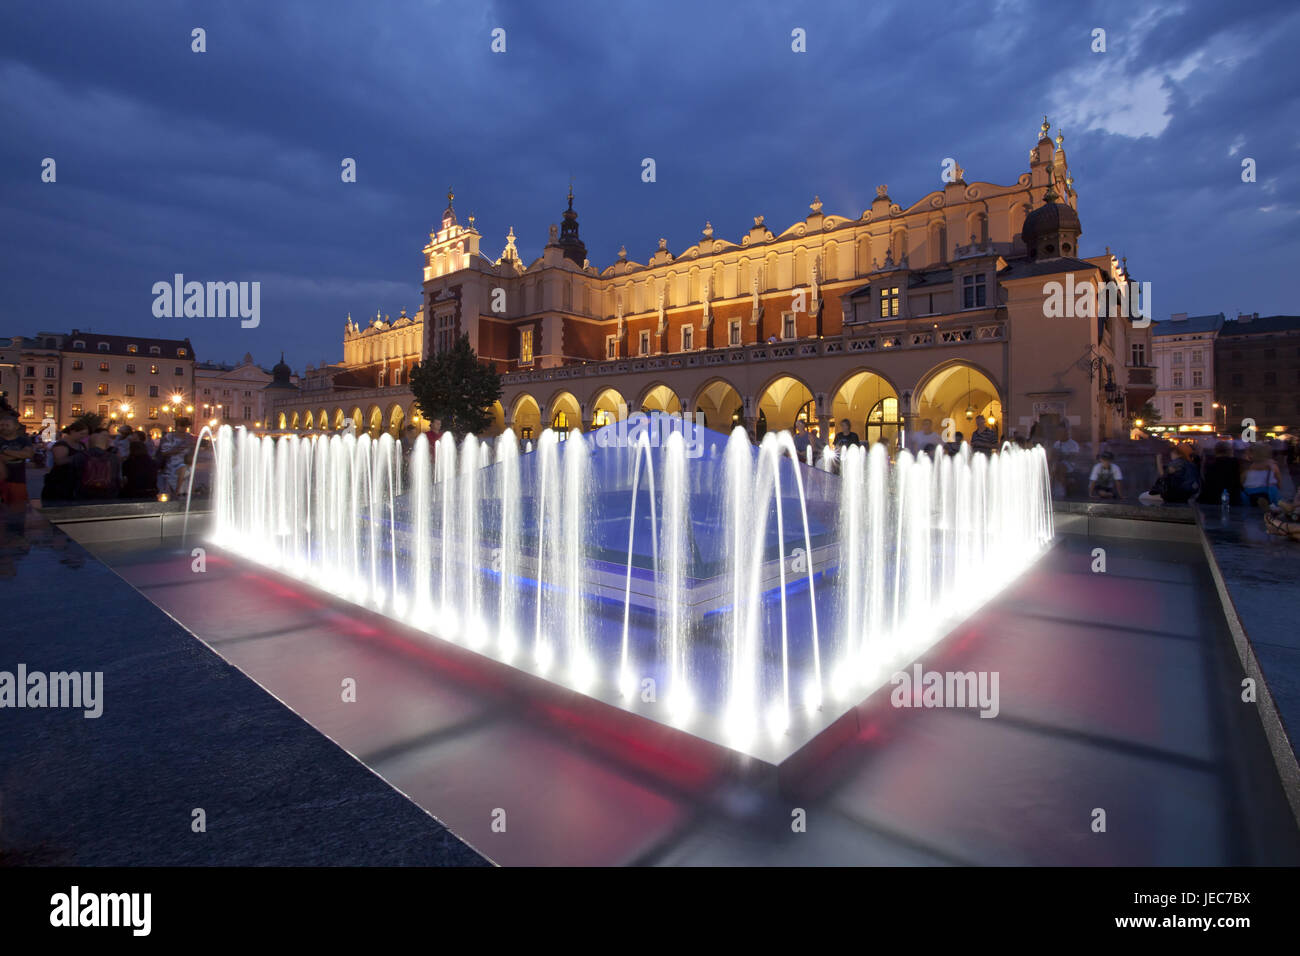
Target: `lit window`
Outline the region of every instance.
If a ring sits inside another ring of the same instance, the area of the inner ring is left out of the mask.
[[[125,396],[131,397],[135,395],[135,384],[129,384],[125,386]]]
[[[74,360],[72,364],[72,370],[83,370],[83,360]]]
[[[81,403],[72,403],[71,408],[71,413],[74,417],[83,414],[83,407]]]
[[[533,329],[525,329],[520,331],[520,364],[532,364],[534,359],[533,350]]]
[[[155,364],[150,366],[150,374],[157,375],[159,371],[159,367]]]
[[[134,344],[129,344],[126,351],[130,354],[134,354],[138,352],[138,345]]]
[[[107,362],[101,362],[99,365],[99,370],[105,372],[110,371],[110,364]]]
[[[183,348],[178,348],[177,353],[177,357],[186,357],[188,353],[187,349]]]
[[[97,395],[108,395],[108,383],[99,383],[97,387]]]
[[[899,314],[899,287],[881,288],[880,305],[880,317],[897,317]]]

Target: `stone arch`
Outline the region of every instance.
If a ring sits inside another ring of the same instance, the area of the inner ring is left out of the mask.
[[[390,408],[387,415],[388,421],[388,431],[396,438],[400,438],[406,419],[404,410],[400,404],[394,403]]]
[[[520,440],[536,440],[539,436],[541,429],[541,409],[536,399],[530,393],[523,393],[514,401],[510,417],[512,426]]]
[[[278,428],[281,430],[287,430],[287,417],[284,412],[280,412],[278,416]]]
[[[832,433],[842,419],[848,418],[852,429],[865,441],[874,441],[883,436],[891,444],[897,441],[898,426],[903,412],[899,405],[899,393],[893,382],[886,376],[874,369],[858,368],[841,377],[831,392],[829,412]],[[888,407],[881,404],[887,399],[893,399],[893,405]],[[870,421],[874,413],[875,421]]]
[[[350,419],[354,424],[355,433],[359,436],[366,429],[366,419],[362,410],[359,406],[355,406],[351,414]]]
[[[333,418],[334,426],[333,426],[335,430],[343,430],[345,423],[345,413],[341,407],[336,407]]]
[[[619,390],[612,387],[605,387],[598,390],[590,399],[587,406],[592,416],[592,427],[596,428],[619,420],[627,415],[629,411],[626,400]]]
[[[758,393],[755,438],[760,439],[767,430],[778,431],[792,430],[797,419],[804,418],[811,424],[816,424],[816,412],[813,391],[802,378],[783,372],[769,380]]]
[[[300,429],[300,419],[299,414],[296,410],[292,413],[291,422],[291,428],[295,430]]]
[[[327,431],[330,429],[330,418],[326,408],[322,408],[318,410],[317,423],[317,427],[322,430]]]
[[[993,375],[978,365],[962,360],[951,360],[934,367],[919,380],[913,394],[913,412],[918,420],[930,418],[936,431],[943,432],[945,419],[951,418],[954,430],[962,432],[965,439],[970,438],[975,416],[982,414],[993,419],[994,425],[1001,435],[1004,426],[1001,390]]]
[[[645,412],[660,411],[676,414],[682,412],[680,399],[671,387],[661,382],[657,382],[644,389],[638,403],[638,409]]]
[[[576,396],[570,390],[562,389],[552,395],[547,404],[547,427],[566,432],[574,428],[582,430],[584,426],[581,406]]]
[[[706,427],[721,432],[729,434],[734,427],[743,425],[744,417],[744,400],[738,388],[724,378],[716,377],[701,385],[692,398],[690,408],[693,413],[703,413]]]
[[[382,432],[384,427],[384,418],[382,409],[377,405],[372,405],[369,410],[363,422],[365,429],[370,435],[372,439],[377,439]]]
[[[408,423],[416,425],[419,430],[426,431],[428,427],[428,423],[424,421],[419,411],[418,403],[412,402],[408,407],[406,411],[406,419]]]
[[[314,413],[311,409],[307,409],[303,421],[303,427],[308,430],[314,430],[315,426],[315,417]]]
[[[496,401],[492,405],[490,409],[492,417],[492,421],[483,434],[487,437],[494,437],[503,433],[506,429],[506,425],[504,407],[500,401]]]

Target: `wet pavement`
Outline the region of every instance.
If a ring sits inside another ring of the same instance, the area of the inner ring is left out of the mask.
[[[210,549],[205,572],[194,574],[188,547],[111,543],[92,546],[129,584],[199,638],[208,647],[494,862],[502,864],[838,864],[1235,865],[1300,863],[1300,840],[1257,711],[1239,699],[1242,669],[1201,547],[1191,543],[1063,535],[1045,558],[921,659],[925,669],[998,672],[1001,710],[990,720],[971,710],[892,708],[887,688],[861,709],[839,748],[770,781],[739,776],[662,737],[645,737],[590,710],[580,713],[501,677],[503,667]],[[192,693],[179,675],[157,689],[160,709],[192,707]],[[175,748],[201,753],[211,744],[192,728],[173,739]],[[256,750],[262,711],[248,703],[245,750]],[[274,782],[250,777],[245,794],[274,802]],[[335,787],[318,777],[313,782],[319,801],[335,799]],[[1106,573],[1091,571],[1097,546],[1106,550]],[[342,701],[340,685],[355,680],[356,702]],[[111,785],[111,764],[97,771]]]

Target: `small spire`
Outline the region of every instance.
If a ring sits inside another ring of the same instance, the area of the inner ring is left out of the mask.
[[[1045,113],[1044,115],[1043,122],[1040,128],[1041,132],[1040,141],[1045,139],[1050,141],[1050,124]]]
[[[475,215],[471,212],[468,217],[468,222],[470,229],[473,229],[475,221]]]
[[[1044,195],[1044,203],[1054,203],[1058,201],[1059,197],[1055,191],[1054,170],[1050,167],[1048,169],[1048,177],[1049,181],[1047,189]]]
[[[1058,127],[1057,135],[1055,141],[1056,145],[1058,149],[1062,148],[1063,144],[1063,135],[1062,130]]]
[[[451,186],[449,186],[447,194],[448,202],[448,207],[451,208],[453,204],[454,198],[454,193]]]

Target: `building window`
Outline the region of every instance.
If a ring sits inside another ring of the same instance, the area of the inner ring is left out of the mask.
[[[151,385],[149,388],[149,397],[159,397],[159,386],[155,385]]]
[[[520,331],[520,364],[532,364],[534,359],[533,348],[533,329],[525,329]]]
[[[159,371],[159,367],[155,364],[150,366],[150,374],[157,375]]]
[[[72,403],[71,408],[71,413],[74,418],[83,414],[83,405],[80,403]]]
[[[1203,365],[1203,350],[1198,349],[1191,352],[1191,364],[1194,366],[1198,366]]]
[[[1184,356],[1181,350],[1172,351],[1171,360],[1172,365],[1181,367],[1184,363]]]
[[[54,366],[46,366],[44,372],[46,378],[54,378],[56,374],[56,370]]]
[[[99,383],[97,386],[97,395],[108,395],[108,383]]]
[[[796,336],[795,314],[791,312],[787,312],[782,314],[782,337],[787,340],[794,339]]]
[[[136,367],[134,363],[127,363],[125,367],[126,374],[132,375],[136,373]]]
[[[84,366],[82,360],[73,360],[72,365],[72,370],[82,370]]]
[[[23,394],[26,396],[35,396],[35,387],[34,383],[24,383],[23,388]]]
[[[44,402],[44,417],[51,418],[55,416],[55,404],[52,402]]]
[[[99,370],[102,372],[110,372],[110,363],[106,362],[101,362],[99,365]]]
[[[1204,383],[1204,373],[1202,369],[1198,368],[1194,368],[1192,371],[1192,387],[1203,387]]]
[[[183,358],[188,355],[188,350],[185,348],[177,348],[177,356]]]
[[[157,406],[150,406],[148,415],[149,419],[153,420],[157,420],[159,416],[159,411]]]
[[[682,351],[690,351],[694,349],[693,340],[693,326],[683,326],[681,332]]]
[[[85,342],[81,340],[75,340],[72,346],[76,349],[85,349]]]
[[[55,392],[55,387],[53,383],[46,383],[44,387],[44,393],[46,397],[54,396]]]
[[[729,346],[741,346],[741,324],[740,320],[732,320],[729,324]]]
[[[1179,388],[1183,387],[1184,377],[1182,370],[1176,370],[1172,372],[1172,386],[1175,388]]]
[[[134,344],[129,344],[126,351],[130,354],[134,354],[138,352],[138,345]]]
[[[1199,401],[1195,401],[1193,404],[1193,416],[1198,419],[1204,416],[1204,409],[1203,402]]]
[[[125,387],[125,395],[132,398],[135,394],[135,384],[127,384]]]
[[[77,395],[82,394],[83,390],[83,386],[81,382],[73,382],[71,385],[71,394]]]
[[[27,366],[25,370],[25,377],[35,377],[35,366]]]
[[[447,312],[437,316],[435,332],[435,351],[440,352],[449,351],[454,344],[455,334],[455,318],[454,313]],[[530,348],[528,363],[532,361]]]
[[[98,350],[104,352],[110,351],[110,343],[101,341],[97,345]]]
[[[105,403],[101,403],[97,405],[97,412],[101,418],[105,419],[109,417],[109,406]]]
[[[899,287],[893,287],[891,288],[882,288],[880,299],[880,316],[883,318],[899,316]]]
[[[30,419],[35,417],[35,408],[34,404],[29,404],[25,403],[23,406],[23,410],[22,417]]]
[[[179,377],[184,375],[184,371],[183,367],[177,366],[174,370],[174,375]]]
[[[984,274],[963,276],[963,305],[964,309],[981,308],[986,307],[986,278]]]
[[[1145,366],[1145,343],[1133,343],[1131,346],[1131,365],[1135,367],[1141,367]]]
[[[1174,416],[1176,419],[1180,419],[1184,417],[1184,403],[1180,401],[1174,403],[1173,407],[1174,411]]]
[[[649,331],[641,331],[639,337],[639,354],[644,355],[648,355],[650,351],[650,335]]]
[[[158,346],[149,346],[149,355],[161,355],[161,348]]]
[[[617,356],[617,336],[611,335],[606,337],[606,359],[615,359]]]

